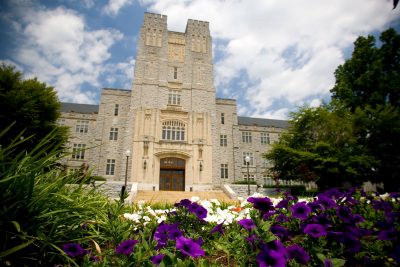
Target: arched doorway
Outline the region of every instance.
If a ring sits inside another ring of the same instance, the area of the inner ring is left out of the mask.
[[[159,190],[176,191],[185,191],[185,160],[178,158],[170,157],[168,158],[164,158],[160,159],[160,173]]]

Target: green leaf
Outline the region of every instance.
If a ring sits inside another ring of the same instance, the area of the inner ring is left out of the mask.
[[[34,242],[34,239],[31,240],[27,242],[14,247],[5,251],[2,251],[0,254],[0,259],[18,251],[28,246]]]
[[[346,260],[337,258],[333,258],[332,260],[331,258],[331,261],[333,265],[333,267],[341,267],[345,265]]]
[[[11,221],[11,223],[13,223],[18,233],[19,232],[21,231],[19,223],[16,221]]]

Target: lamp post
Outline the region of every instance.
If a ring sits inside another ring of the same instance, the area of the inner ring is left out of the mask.
[[[126,168],[125,177],[125,181],[124,185],[126,189],[127,186],[127,182],[128,166],[128,162],[130,154],[131,153],[130,150],[128,150],[125,152],[126,158]]]
[[[249,171],[250,157],[247,155],[245,158],[245,160],[247,168],[247,178],[248,192],[248,196],[250,196],[250,188]]]

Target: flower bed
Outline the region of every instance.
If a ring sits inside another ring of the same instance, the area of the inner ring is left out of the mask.
[[[400,214],[400,194],[396,193],[382,195],[368,194],[358,190],[343,192],[333,189],[320,194],[314,199],[298,199],[286,192],[281,198],[270,198],[259,195],[252,196],[237,206],[229,206],[216,200],[202,201],[196,198],[182,200],[173,206],[156,209],[143,203],[137,204],[129,214],[120,208],[109,212],[107,225],[98,225],[96,221],[88,222],[82,229],[82,235],[92,237],[80,242],[71,242],[59,245],[68,256],[67,261],[83,266],[273,266],[398,266],[400,262],[399,222]]]

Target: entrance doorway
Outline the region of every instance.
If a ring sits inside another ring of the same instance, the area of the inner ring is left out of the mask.
[[[164,158],[160,160],[160,173],[159,190],[176,191],[185,191],[185,160],[177,158],[169,157],[171,158]]]

